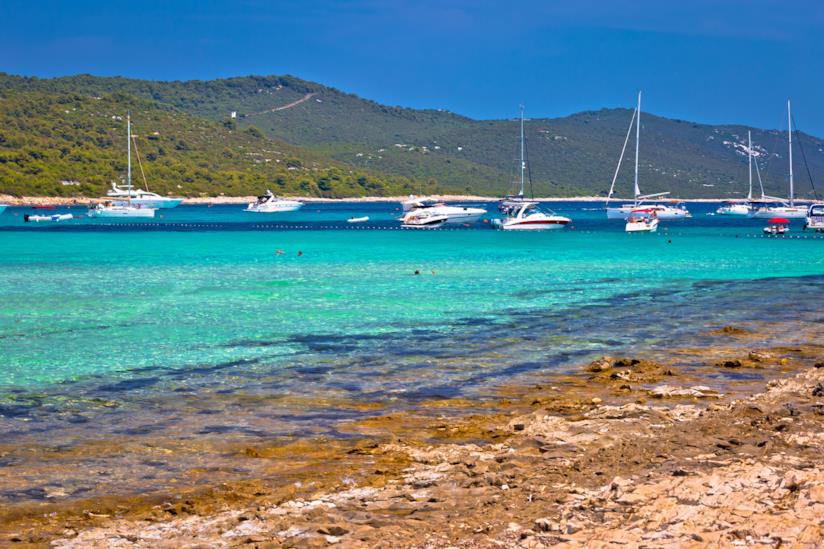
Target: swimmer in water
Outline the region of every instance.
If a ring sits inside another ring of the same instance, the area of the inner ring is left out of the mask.
[[[277,249],[276,252],[276,256],[279,256],[283,254],[283,250],[279,249]]]

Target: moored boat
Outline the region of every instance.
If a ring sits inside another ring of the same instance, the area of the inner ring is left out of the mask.
[[[23,218],[25,222],[57,222],[69,220],[75,218],[75,216],[71,214],[64,214],[42,215],[36,215],[24,214]]]
[[[786,218],[781,217],[771,218],[768,222],[769,226],[763,228],[763,232],[767,234],[776,235],[782,235],[791,230],[789,226],[790,220]]]
[[[131,154],[131,132],[130,113],[127,116],[127,185],[128,195],[122,203],[117,204],[110,200],[103,203],[99,203],[88,211],[89,217],[102,218],[153,218],[156,210],[154,208],[144,207],[140,205],[132,205],[131,199],[132,183]]]
[[[132,206],[141,206],[147,208],[164,209],[168,209],[176,207],[183,201],[183,198],[168,197],[164,197],[156,193],[140,189],[134,189],[130,190],[119,187],[115,182],[112,182],[112,188],[107,192],[107,196],[117,205],[123,205],[127,203],[127,199],[131,199]]]
[[[625,232],[633,233],[634,232],[653,232],[657,231],[659,221],[656,216],[656,211],[649,209],[636,209],[631,212],[627,219],[625,227]]]
[[[303,202],[280,198],[274,195],[271,191],[267,189],[266,194],[258,197],[256,201],[248,204],[247,208],[243,211],[258,213],[278,213],[295,211],[304,206]]]
[[[353,224],[357,223],[361,223],[369,221],[369,216],[364,216],[360,217],[352,217],[348,219],[347,218],[347,223]]]
[[[524,195],[527,170],[527,164],[524,131],[524,108],[521,104],[520,111],[520,160],[519,164],[520,182],[518,194],[506,196],[499,201],[498,210],[505,215],[503,219],[493,219],[493,225],[497,228],[504,230],[555,230],[564,228],[571,223],[571,218],[560,216],[551,211],[545,212],[541,210],[539,202],[526,199]],[[532,181],[529,177],[531,196],[532,194]]]
[[[809,206],[804,229],[808,229],[817,232],[824,232],[824,203],[814,203]]]
[[[405,218],[402,224],[402,228],[425,229],[432,229],[439,228],[446,224],[449,219],[447,215],[437,213],[427,208],[411,212]]]
[[[675,201],[671,203],[661,203],[660,199],[669,195],[669,191],[645,195],[641,195],[639,184],[639,157],[640,133],[641,94],[639,90],[637,100],[637,105],[633,113],[607,198],[605,208],[608,219],[625,219],[639,208],[654,208],[657,219],[670,220],[684,219],[692,217],[690,213],[683,202]],[[635,125],[635,158],[633,203],[627,203],[616,206],[610,206],[617,179],[632,129]]]
[[[524,202],[511,205],[511,209],[505,210],[506,216],[504,219],[497,219],[493,221],[495,226],[503,230],[555,230],[562,229],[571,223],[571,219],[566,217],[557,215],[553,212],[545,212],[540,210],[538,202]]]
[[[789,175],[789,194],[787,200],[765,197],[764,205],[758,206],[754,206],[749,213],[749,217],[756,218],[765,218],[782,217],[792,219],[803,219],[807,217],[807,206],[795,205],[794,186],[793,163],[793,153],[792,134],[793,132],[791,110],[791,103],[788,98],[787,105],[788,129],[788,153]]]

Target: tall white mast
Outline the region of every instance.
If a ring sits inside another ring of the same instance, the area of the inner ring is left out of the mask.
[[[640,124],[641,108],[641,91],[639,91],[638,96],[636,112],[636,138],[635,161],[634,184],[634,196],[636,203],[640,192],[638,181],[639,159]]]
[[[787,102],[788,122],[788,135],[789,157],[789,205],[793,207],[794,197],[793,163],[792,152],[792,132],[791,109],[790,98]]]
[[[749,167],[748,165],[749,177],[749,189],[747,197],[748,200],[752,200],[752,190],[753,186],[752,175],[752,169],[753,157],[752,150],[751,131],[748,130],[748,159]]]
[[[127,166],[128,164],[127,173],[128,201],[131,205],[132,187],[131,160],[131,135],[130,116],[130,112],[127,112]]]
[[[522,103],[520,106],[520,186],[519,197],[524,197],[525,173],[524,144],[524,106]]]

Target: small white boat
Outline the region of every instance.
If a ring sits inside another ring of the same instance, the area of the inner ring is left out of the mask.
[[[296,211],[305,205],[299,201],[277,198],[271,191],[267,189],[266,194],[258,197],[256,201],[248,204],[247,208],[244,211],[256,213],[278,213]]]
[[[159,209],[169,209],[178,206],[183,200],[183,198],[164,197],[156,193],[140,189],[125,189],[117,186],[116,183],[112,182],[112,188],[107,192],[107,196],[117,205],[122,205],[126,204],[128,199],[131,198],[131,204],[136,206],[139,205],[143,207]]]
[[[824,232],[824,203],[815,203],[810,205],[808,211],[804,228],[806,230],[808,229],[817,232]]]
[[[127,195],[124,201],[119,201],[117,204],[110,200],[98,204],[93,208],[89,209],[88,214],[90,217],[101,218],[153,218],[156,211],[154,208],[144,207],[140,205],[132,205],[132,180],[131,157],[131,134],[130,113],[127,116]]]
[[[669,192],[664,192],[646,195],[641,195],[639,184],[639,155],[640,135],[641,91],[638,92],[637,105],[633,113],[614,175],[608,194],[605,208],[608,219],[626,219],[636,210],[641,207],[655,209],[657,219],[671,220],[684,219],[692,217],[683,202],[677,202],[668,204],[651,202],[669,195]],[[635,161],[633,202],[616,206],[610,206],[615,186],[632,129],[635,125]]]
[[[427,229],[433,229],[441,227],[447,223],[449,219],[447,215],[435,213],[427,208],[415,211],[404,217],[402,228]]]
[[[25,222],[57,222],[69,220],[75,217],[71,214],[64,214],[42,215],[36,215],[24,214],[23,218]]]
[[[363,216],[361,217],[352,217],[348,219],[347,218],[347,223],[351,223],[352,224],[357,223],[361,223],[369,221],[369,216]]]
[[[495,226],[503,230],[555,230],[562,229],[572,222],[570,218],[557,215],[553,212],[546,213],[540,210],[538,202],[533,202],[525,201],[518,203],[509,200],[510,208],[503,211],[508,215],[503,219],[497,219],[493,221]]]
[[[630,213],[625,226],[625,232],[631,233],[634,232],[653,232],[657,231],[659,221],[654,210],[646,209],[639,210],[636,210]]]
[[[768,220],[769,225],[763,228],[763,232],[767,234],[776,235],[782,235],[790,231],[789,222],[791,221],[787,218],[778,217]]]

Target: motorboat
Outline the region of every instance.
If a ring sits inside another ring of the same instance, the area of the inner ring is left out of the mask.
[[[116,205],[121,205],[126,204],[128,198],[131,198],[131,204],[135,206],[139,205],[143,207],[159,209],[169,209],[178,206],[183,200],[183,198],[164,197],[156,193],[140,189],[134,189],[130,190],[118,186],[115,182],[112,182],[112,188],[107,193],[107,197],[111,198]]]
[[[426,229],[433,229],[441,227],[447,223],[449,219],[447,215],[437,213],[428,208],[411,211],[404,219],[402,226],[403,228]]]
[[[631,233],[634,232],[653,232],[657,231],[659,221],[657,218],[655,210],[646,208],[633,210],[628,217],[625,226],[625,232]]]
[[[787,200],[779,199],[772,197],[765,197],[764,204],[759,207],[752,207],[748,217],[757,218],[767,218],[780,217],[792,219],[803,219],[807,217],[808,207],[795,204],[794,189],[792,133],[793,133],[791,110],[791,103],[788,99],[787,104],[788,128],[788,153],[789,175],[789,194]]]
[[[692,218],[690,213],[682,202],[668,203],[659,203],[662,198],[668,196],[670,192],[664,192],[645,195],[641,194],[638,180],[639,174],[640,117],[641,113],[641,92],[639,91],[637,99],[637,105],[633,113],[607,198],[605,208],[608,219],[626,219],[634,212],[640,208],[655,208],[657,219],[670,220]],[[635,161],[633,202],[616,206],[610,206],[617,179],[632,129],[634,124],[635,130]]]
[[[95,206],[88,211],[88,216],[96,218],[153,218],[155,214],[156,210],[150,207],[145,207],[139,204],[135,205],[132,204],[132,175],[131,152],[131,132],[130,113],[127,116],[127,194],[124,200],[116,201],[108,200]]]
[[[808,229],[817,232],[824,232],[824,203],[814,203],[809,206],[804,229]]]
[[[520,203],[512,203],[509,209],[504,210],[506,217],[503,219],[497,219],[493,221],[495,226],[503,230],[555,230],[562,229],[573,221],[569,218],[557,215],[553,212],[545,212],[540,210],[538,202],[529,202],[525,201]]]
[[[23,218],[24,222],[57,222],[69,220],[75,218],[75,216],[71,214],[64,214],[42,215],[36,215],[24,214]]]
[[[416,215],[421,212],[428,212],[436,216],[445,216],[445,224],[458,224],[456,225],[470,224],[478,221],[487,211],[482,208],[471,207],[459,205],[448,205],[442,202],[435,202],[430,204],[425,203],[420,207],[413,208],[405,212],[400,219],[405,224],[409,218]]]
[[[441,201],[434,197],[419,197],[411,194],[407,199],[401,202],[402,210],[404,213],[415,209],[419,209],[433,206]]]
[[[352,217],[348,219],[347,218],[347,223],[353,224],[366,222],[370,220],[369,216],[363,216],[361,217]]]
[[[258,213],[276,213],[296,211],[305,205],[301,201],[291,200],[276,197],[268,188],[266,194],[258,197],[256,201],[248,204],[247,208],[243,211]]]
[[[89,217],[100,218],[154,218],[156,210],[152,208],[145,208],[141,206],[118,205],[108,201],[103,203],[99,203],[88,211]]]
[[[780,217],[776,217],[771,219],[768,221],[769,225],[763,228],[763,232],[770,235],[782,235],[790,231],[789,223],[791,223],[789,219]]]
[[[508,195],[501,199],[498,205],[499,211],[504,215],[503,219],[493,219],[493,226],[503,230],[554,230],[561,229],[568,225],[572,220],[566,217],[560,216],[551,211],[545,212],[541,210],[539,202],[525,198],[524,194],[527,177],[527,164],[524,131],[524,106],[520,105],[520,157],[519,164],[520,180],[519,191],[517,195]],[[532,181],[529,177],[530,194],[532,194]]]

